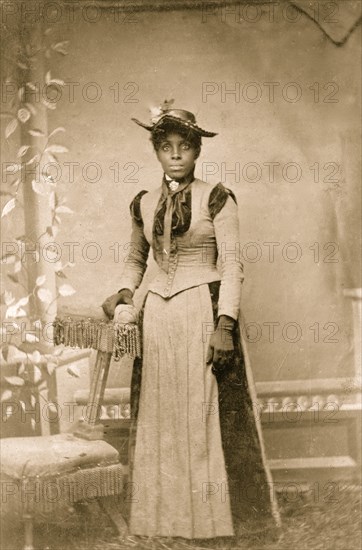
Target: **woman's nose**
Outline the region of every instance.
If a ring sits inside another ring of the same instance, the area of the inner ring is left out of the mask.
[[[173,159],[177,158],[181,158],[180,152],[178,148],[176,147],[174,147],[172,153],[172,157]]]

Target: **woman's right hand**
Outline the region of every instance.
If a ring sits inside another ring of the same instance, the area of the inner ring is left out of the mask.
[[[117,293],[112,295],[106,299],[102,305],[103,310],[107,316],[111,319],[113,319],[115,311],[117,305],[122,304],[134,305],[132,300],[133,294],[130,289],[122,289]]]

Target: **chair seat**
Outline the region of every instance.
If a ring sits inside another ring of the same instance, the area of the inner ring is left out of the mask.
[[[90,441],[76,437],[72,434],[59,434],[50,436],[11,438],[6,438],[2,440],[0,447],[1,475],[13,479],[20,479],[26,477],[50,477],[70,473],[79,469],[116,464],[119,460],[119,453],[110,445],[103,440]]]
[[[62,511],[70,510],[74,503],[91,499],[122,494],[127,473],[127,468],[119,462],[119,452],[103,440],[90,441],[76,437],[72,434],[60,434],[49,436],[14,438],[6,438],[2,440],[0,450],[2,505],[1,516],[21,516],[25,513],[31,514],[35,520],[47,517],[57,518]]]

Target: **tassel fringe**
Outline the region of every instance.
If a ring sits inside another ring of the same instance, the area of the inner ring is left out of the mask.
[[[113,358],[117,361],[126,354],[133,358],[141,357],[141,343],[138,325],[134,323],[125,324],[91,318],[79,318],[71,317],[61,318],[57,317],[54,321],[53,325],[54,329],[53,337],[55,345],[63,344],[68,347],[89,348],[105,352],[112,353]]]

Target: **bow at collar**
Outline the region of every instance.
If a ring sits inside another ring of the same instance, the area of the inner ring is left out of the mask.
[[[191,184],[194,179],[194,175],[193,172],[186,177],[178,181],[179,185],[178,188],[172,191],[172,183],[170,189],[169,183],[175,180],[167,180],[165,174],[162,183],[162,192],[155,211],[154,219],[153,232],[154,236],[159,235],[163,235],[164,231],[164,225],[166,210],[167,199],[170,195],[172,206],[172,218],[171,229],[172,235],[179,235],[186,232],[189,229],[191,221]]]
[[[153,250],[156,261],[159,261],[158,255],[162,254],[162,260],[161,265],[163,270],[168,273],[170,257],[172,253],[176,252],[176,244],[173,236],[185,233],[189,229],[191,222],[191,184],[194,179],[193,172],[185,178],[177,182],[179,186],[172,186],[173,179],[169,186],[165,175],[162,184],[162,191],[155,211],[153,227]],[[164,239],[159,239],[162,234]]]

